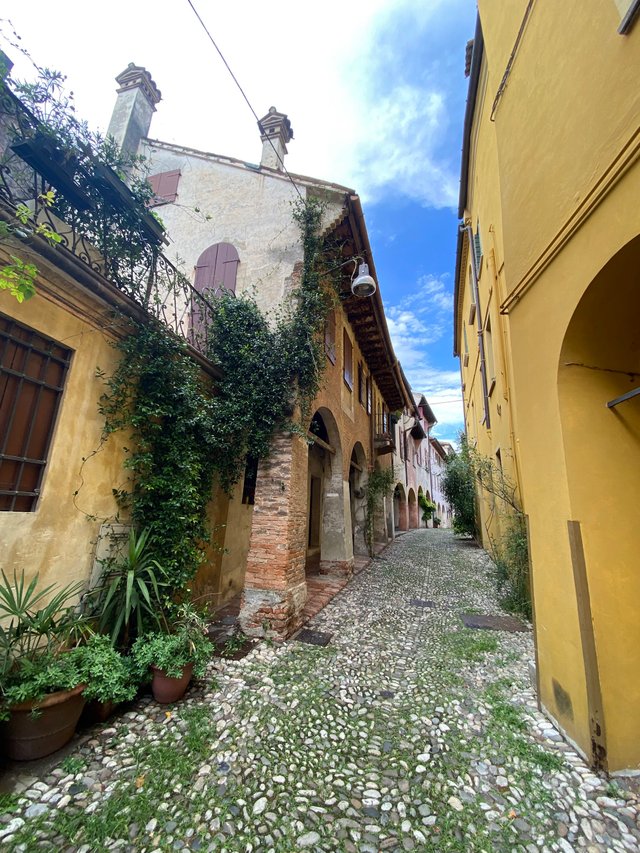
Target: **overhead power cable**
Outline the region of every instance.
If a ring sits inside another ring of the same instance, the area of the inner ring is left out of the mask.
[[[194,5],[192,0],[187,0],[188,3],[210,41],[217,52],[249,108],[255,119],[261,132],[265,135],[273,150],[281,166],[283,171],[293,186],[301,201],[305,201],[298,187],[290,174],[286,168],[283,161],[272,140],[266,135],[256,112],[239,82],[221,51]]]

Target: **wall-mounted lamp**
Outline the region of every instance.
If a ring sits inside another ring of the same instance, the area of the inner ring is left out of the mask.
[[[370,297],[374,295],[377,289],[376,283],[370,274],[368,266],[360,257],[354,260],[362,260],[358,270],[358,276],[354,279],[352,275],[351,287],[351,291],[354,296],[362,298]],[[354,273],[355,276],[355,268]]]

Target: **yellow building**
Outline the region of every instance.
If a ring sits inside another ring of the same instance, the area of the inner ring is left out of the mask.
[[[515,0],[507,5],[480,0],[477,31],[468,52],[469,93],[464,131],[455,307],[455,349],[461,360],[467,434],[481,453],[498,461],[518,486],[528,522],[540,706],[594,764],[613,771],[640,768],[640,622],[636,616],[640,593],[640,534],[636,515],[640,497],[640,207],[640,25],[635,21],[640,3],[627,0],[574,0],[561,4]],[[480,516],[484,545],[500,532],[488,501],[483,498]]]

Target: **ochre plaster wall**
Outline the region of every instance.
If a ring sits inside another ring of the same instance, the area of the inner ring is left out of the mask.
[[[99,399],[104,390],[104,382],[95,375],[97,366],[107,374],[115,367],[117,356],[94,304],[92,321],[80,316],[88,306],[77,305],[74,314],[61,304],[61,288],[39,279],[37,296],[20,305],[6,293],[0,293],[0,311],[73,350],[38,503],[34,512],[0,512],[0,563],[9,575],[24,568],[27,579],[39,572],[41,584],[62,583],[88,579],[92,567],[95,540],[103,518],[113,518],[117,508],[111,490],[123,485],[126,476],[122,468],[122,446],[125,438],[115,434],[94,457],[91,452],[99,448],[103,421],[98,412]],[[74,493],[79,490],[76,501],[81,510],[74,505]],[[71,295],[67,289],[64,299],[69,303]]]

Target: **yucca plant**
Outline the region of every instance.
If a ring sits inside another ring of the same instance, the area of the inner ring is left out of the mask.
[[[125,558],[105,565],[100,582],[92,594],[95,595],[94,612],[98,622],[98,630],[109,635],[113,644],[127,648],[134,636],[160,624],[161,604],[161,590],[167,586],[163,570],[153,552],[149,529],[143,530],[139,534],[131,527]]]
[[[38,574],[27,584],[24,572],[13,574],[13,583],[2,570],[0,588],[0,717],[6,717],[9,706],[15,702],[38,699],[49,692],[74,686],[78,683],[78,674],[72,657],[66,654],[87,631],[86,621],[78,612],[75,602],[83,589],[82,582],[72,583],[52,594],[57,585],[51,585],[38,589]]]

